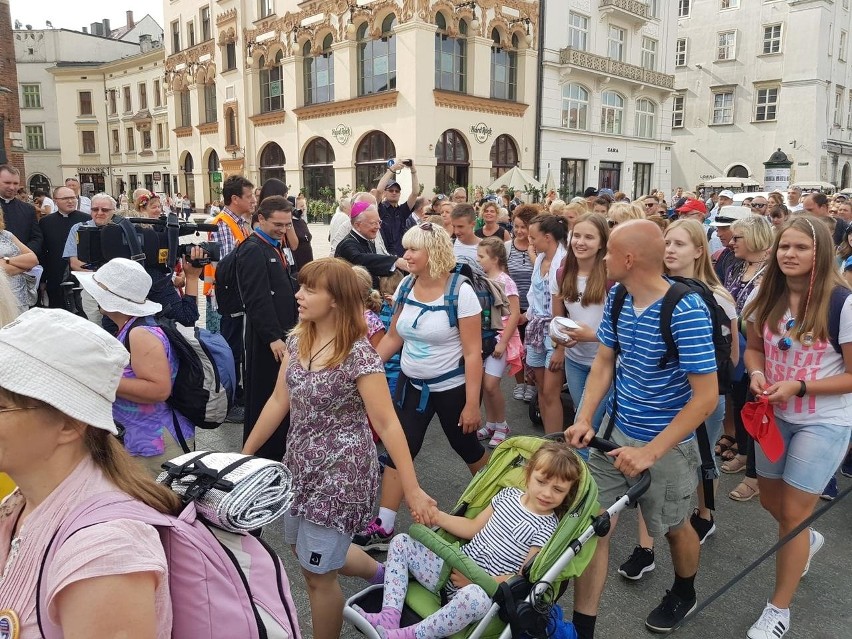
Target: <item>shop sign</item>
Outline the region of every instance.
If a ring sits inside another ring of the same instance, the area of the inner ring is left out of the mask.
[[[94,174],[109,175],[109,167],[101,166],[81,166],[76,169],[78,174]]]
[[[344,124],[340,124],[333,128],[331,132],[333,136],[339,144],[344,145],[348,142],[352,134],[352,128]]]
[[[493,133],[493,129],[482,122],[470,127],[470,132],[474,137],[478,143],[485,143]]]
[[[215,183],[221,183],[222,181],[222,172],[217,171],[213,171],[215,172],[212,172],[212,182]]]
[[[154,172],[153,173],[153,180],[158,182],[162,180],[162,175],[160,171],[156,171]]]

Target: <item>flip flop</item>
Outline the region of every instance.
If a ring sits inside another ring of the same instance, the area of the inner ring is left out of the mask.
[[[729,497],[733,500],[741,502],[748,501],[757,496],[759,496],[760,492],[759,488],[750,486],[749,484],[744,481],[739,483],[736,488],[729,492]]]
[[[736,446],[736,439],[727,434],[723,434],[716,442],[714,451],[716,456],[722,457],[726,451]]]

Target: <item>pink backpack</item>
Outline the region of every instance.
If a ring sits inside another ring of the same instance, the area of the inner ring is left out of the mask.
[[[279,557],[265,542],[250,535],[241,535],[216,528],[197,517],[194,503],[189,503],[177,517],[163,514],[123,493],[112,492],[99,495],[83,503],[68,516],[54,535],[42,559],[37,588],[37,615],[40,632],[45,639],[62,639],[62,629],[51,622],[47,614],[42,582],[46,567],[63,544],[68,543],[79,530],[115,519],[130,519],[158,527],[169,566],[169,582],[173,611],[172,639],[214,639],[224,637],[247,639],[302,639],[286,573]]]

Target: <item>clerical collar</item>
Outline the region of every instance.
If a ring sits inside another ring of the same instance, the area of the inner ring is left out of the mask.
[[[273,246],[277,248],[280,246],[280,240],[274,239],[267,234],[263,232],[260,228],[256,228],[254,233],[256,233]]]
[[[368,242],[373,242],[376,240],[374,239],[370,239],[366,237],[353,228],[351,232]]]

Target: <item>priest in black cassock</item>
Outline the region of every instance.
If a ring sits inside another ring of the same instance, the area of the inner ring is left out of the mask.
[[[53,195],[58,211],[50,214],[42,218],[39,223],[43,237],[43,249],[40,261],[44,269],[42,280],[45,284],[49,308],[65,308],[61,285],[64,280],[67,266],[67,261],[63,256],[69,233],[72,227],[77,224],[89,221],[91,216],[76,209],[78,200],[74,192],[71,188],[63,186],[55,189]]]

